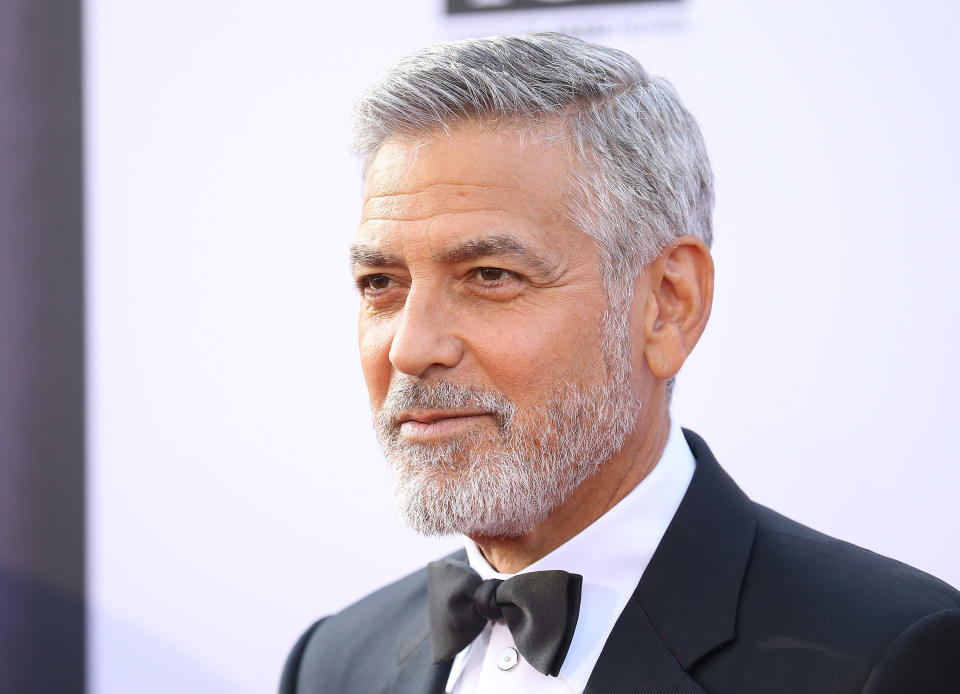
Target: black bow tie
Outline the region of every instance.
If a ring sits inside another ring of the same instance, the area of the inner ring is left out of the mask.
[[[428,582],[429,614],[433,659],[435,663],[451,658],[472,642],[490,620],[505,619],[520,653],[536,669],[545,675],[556,676],[559,672],[570,645],[579,615],[582,576],[556,570],[519,574],[506,580],[494,579],[484,580],[465,563],[450,558],[428,564]]]

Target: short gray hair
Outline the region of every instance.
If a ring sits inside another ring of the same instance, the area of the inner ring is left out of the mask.
[[[418,137],[468,121],[516,123],[537,126],[543,119],[558,120],[570,139],[581,170],[571,172],[572,193],[568,213],[572,223],[597,241],[611,298],[625,298],[639,269],[681,234],[695,234],[709,246],[712,240],[713,179],[704,143],[696,122],[667,81],[648,74],[632,55],[554,32],[528,35],[487,37],[432,45],[397,62],[363,96],[354,109],[354,148],[367,165],[385,141],[395,136]]]
[[[500,123],[531,128],[558,123],[575,152],[566,213],[572,224],[596,240],[609,304],[602,321],[608,363],[629,358],[629,338],[626,317],[635,279],[641,268],[681,235],[692,234],[712,245],[713,176],[703,140],[696,122],[667,80],[651,75],[628,53],[554,32],[463,40],[432,45],[397,62],[363,96],[354,108],[354,147],[366,167],[386,140],[396,136],[419,138],[437,131],[448,132],[462,122]],[[667,383],[667,400],[673,392],[673,377]]]

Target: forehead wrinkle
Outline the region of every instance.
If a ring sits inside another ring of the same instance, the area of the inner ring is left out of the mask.
[[[548,210],[553,210],[556,206],[543,199],[540,191],[527,189],[503,182],[477,184],[438,182],[413,191],[388,190],[372,192],[363,202],[362,221],[373,219],[386,219],[407,220],[424,219],[445,213],[511,210],[515,213],[539,215]]]
[[[406,217],[392,216],[385,217],[365,216],[361,220],[361,226],[372,223],[400,224],[420,222],[449,218],[456,219],[458,215],[480,212],[484,212],[501,217],[528,219],[521,215],[500,209],[484,206],[479,206],[453,210],[447,210],[435,212],[428,214],[412,214]]]
[[[435,188],[444,188],[448,187],[459,188],[478,188],[482,189],[495,188],[505,188],[510,189],[522,194],[528,193],[520,187],[511,185],[500,181],[492,183],[484,183],[449,181],[444,181],[427,184],[420,188],[411,190],[399,190],[399,185],[395,191],[389,190],[372,195],[367,200],[374,200],[380,198],[396,197],[421,194]]]

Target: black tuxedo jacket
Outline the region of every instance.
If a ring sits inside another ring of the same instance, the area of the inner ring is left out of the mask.
[[[666,693],[671,694],[960,694],[960,593],[944,583],[910,567],[811,530],[749,500],[719,466],[701,438],[687,431],[683,432],[698,463],[690,487],[632,597],[610,635],[587,685],[586,694]],[[282,676],[280,694],[442,694],[451,663],[431,664],[425,570],[421,570],[314,624],[293,647]]]

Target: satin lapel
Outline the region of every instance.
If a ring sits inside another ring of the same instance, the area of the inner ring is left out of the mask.
[[[433,665],[429,635],[429,624],[426,606],[424,608],[405,630],[398,640],[396,656],[398,665],[397,675],[386,689],[386,694],[443,694],[453,660]]]
[[[610,635],[584,691],[585,694],[705,694],[704,690],[684,671],[658,634],[635,596],[629,602]]]
[[[607,694],[635,692],[699,693],[703,691],[686,672],[713,650],[734,639],[740,590],[757,529],[753,504],[719,466],[703,440],[691,432],[683,431],[698,464],[687,492],[632,597],[606,643],[584,694]]]
[[[756,535],[756,512],[753,504],[719,465],[704,441],[693,432],[683,431],[697,463],[695,474],[680,506],[639,583],[636,594],[655,628],[683,667],[687,669],[712,650],[735,639],[740,591]]]

